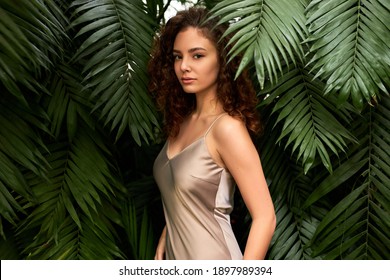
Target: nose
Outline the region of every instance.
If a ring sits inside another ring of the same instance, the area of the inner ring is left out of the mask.
[[[189,62],[187,58],[183,57],[180,62],[180,70],[183,72],[189,72],[190,70],[190,66]]]

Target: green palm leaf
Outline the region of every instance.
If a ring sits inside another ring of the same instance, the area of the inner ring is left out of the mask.
[[[151,259],[164,221],[160,196],[152,176],[151,164],[161,148],[161,144],[138,147],[143,142],[153,140],[158,118],[148,95],[146,70],[151,40],[172,1],[144,0],[1,0],[0,5],[0,249],[1,257],[14,259]],[[277,227],[267,257],[273,259],[389,259],[390,229],[390,141],[390,103],[387,94],[390,85],[389,16],[390,6],[388,0],[334,0],[330,1],[284,0],[210,0],[198,2],[209,7],[226,22],[232,23],[226,34],[230,39],[230,58],[239,54],[244,56],[237,74],[248,65],[262,100],[260,107],[266,130],[258,145],[264,170],[276,209]],[[242,200],[238,200],[232,222],[241,246],[245,246],[251,219]],[[359,113],[346,100],[360,109]],[[376,107],[366,107],[367,101]]]
[[[42,245],[31,248],[27,247],[25,251],[29,253],[27,259],[41,259],[46,260],[50,259],[59,260],[96,260],[119,259],[125,259],[116,242],[117,237],[113,233],[113,228],[110,227],[110,222],[103,216],[95,216],[92,223],[89,217],[81,215],[81,222],[83,225],[83,230],[80,229],[69,216],[64,218],[59,225],[57,240],[48,239],[44,239],[42,235],[37,237],[33,244],[37,244],[39,241],[44,243]]]
[[[233,57],[243,52],[242,61],[238,70],[237,75],[252,61],[254,61],[258,80],[261,87],[263,87],[267,72],[271,81],[276,81],[279,74],[282,70],[281,61],[289,61],[290,59],[295,62],[296,57],[303,61],[303,51],[301,43],[306,37],[307,30],[305,24],[305,8],[301,1],[295,0],[270,1],[264,0],[251,0],[237,1],[225,0],[217,4],[213,9],[214,16],[221,16],[220,23],[233,22],[226,32],[226,35],[235,32],[229,43],[234,45],[229,54]]]
[[[7,233],[7,239],[0,239],[0,259],[3,260],[16,260],[20,259],[20,254],[17,249],[18,249],[18,244],[16,239],[15,236],[14,237],[10,231],[8,235]],[[1,216],[0,218],[0,225],[1,223]]]
[[[128,145],[130,141],[126,140],[121,147],[121,150],[128,152],[120,155],[119,161],[123,160],[128,163],[128,157],[133,157],[138,160],[127,167],[123,172],[125,186],[128,192],[128,197],[122,205],[122,222],[127,238],[126,243],[130,249],[128,253],[131,259],[147,260],[153,259],[155,254],[156,238],[160,236],[161,232],[160,226],[164,226],[165,224],[161,200],[161,196],[151,172],[152,165],[151,164],[162,147],[161,145],[144,146],[140,147]]]
[[[152,28],[153,22],[144,11],[145,7],[142,1],[134,1],[117,0],[113,1],[77,1],[73,3],[75,17],[71,26],[78,29],[77,37],[81,39],[82,43],[74,59],[82,63],[86,60],[84,70],[86,87],[92,90],[91,97],[95,103],[94,110],[101,109],[100,113],[105,125],[111,123],[111,131],[117,130],[116,140],[121,136],[125,129],[129,129],[135,141],[141,145],[141,138],[147,142],[149,138],[154,138],[154,127],[159,126],[153,105],[148,95],[147,86],[148,78],[146,72],[146,65],[148,60],[153,34]]]
[[[61,54],[60,52],[63,39],[67,37],[64,32],[64,27],[66,23],[66,19],[63,14],[54,1],[33,1],[23,0],[19,1],[5,0],[0,2],[0,46],[0,81],[10,93],[17,97],[22,102],[27,106],[27,103],[23,95],[23,87],[40,95],[45,88],[35,79],[42,76],[42,71],[50,68],[54,58],[58,58]]]
[[[390,142],[389,132],[382,128],[388,126],[388,114],[390,110],[390,98],[383,98],[383,104],[376,109],[368,107],[361,119],[352,126],[358,134],[358,138],[362,140],[358,146],[354,147],[335,172],[323,181],[319,188],[315,190],[304,206],[311,205],[339,186],[345,188],[351,184],[355,188],[328,213],[319,226],[313,239],[314,243],[314,254],[325,254],[328,259],[342,258],[351,259],[388,259],[390,250],[389,242],[390,222],[389,218],[390,204],[390,190],[388,182],[390,182],[390,158],[389,154]],[[344,172],[348,170],[352,172]]]
[[[45,101],[47,113],[50,120],[50,130],[56,139],[62,134],[65,128],[71,141],[77,130],[77,126],[79,119],[85,122],[89,127],[93,128],[96,126],[90,113],[93,105],[90,101],[87,95],[88,91],[82,89],[80,78],[75,69],[65,63],[58,63],[56,70],[49,78],[49,83],[48,88],[51,95],[46,97]]]
[[[317,71],[317,76],[327,79],[325,93],[337,92],[341,103],[350,98],[355,106],[361,110],[365,101],[376,103],[382,92],[388,94],[387,88],[390,84],[390,10],[386,1],[362,1],[339,0],[335,1],[313,1],[307,8],[307,12],[310,35],[308,41],[313,42],[310,50],[314,55],[309,63],[313,64],[312,69]]]
[[[302,168],[294,168],[294,163],[290,161],[288,155],[280,145],[274,145],[277,141],[277,134],[271,134],[273,125],[276,121],[276,117],[272,115],[267,121],[266,132],[263,134],[271,136],[261,141],[260,149],[261,153],[261,159],[264,170],[269,186],[273,200],[276,213],[277,226],[269,248],[267,257],[270,259],[310,259],[312,251],[308,246],[314,234],[322,214],[313,215],[311,211],[300,211],[300,207],[311,191],[314,179],[307,176],[303,176],[302,172]],[[317,210],[312,212],[319,213]]]
[[[114,236],[115,232],[111,224],[121,222],[116,209],[120,206],[117,202],[123,190],[118,182],[114,173],[114,169],[107,157],[109,155],[100,135],[81,123],[75,136],[70,143],[66,142],[59,142],[48,145],[50,153],[45,155],[51,167],[48,172],[47,180],[38,177],[31,173],[27,173],[28,182],[32,189],[37,200],[37,204],[26,203],[25,210],[30,212],[29,217],[20,225],[20,235],[27,234],[31,231],[39,230],[31,238],[31,243],[26,246],[24,252],[32,258],[46,259],[53,258],[76,258],[72,252],[79,252],[77,258],[119,258],[119,251],[109,244],[116,244]],[[107,243],[106,247],[96,248],[90,252],[91,248],[99,239],[102,244]],[[90,237],[78,240],[84,234]],[[73,238],[74,243],[66,243]],[[49,250],[42,250],[48,247],[52,248]],[[85,246],[86,251],[82,251]]]
[[[278,223],[273,237],[270,246],[268,254],[270,259],[279,260],[289,260],[293,259],[298,260],[305,260],[312,259],[312,251],[309,246],[310,242],[314,235],[317,227],[320,221],[311,213],[307,212],[298,213],[294,210],[294,206],[288,203],[282,198],[274,200],[275,209]]]
[[[263,106],[275,102],[273,109],[273,113],[278,113],[278,117],[274,125],[276,125],[283,120],[283,127],[278,142],[287,137],[286,147],[293,143],[292,152],[298,151],[297,160],[301,159],[306,174],[316,160],[316,156],[320,156],[322,162],[327,169],[332,173],[332,165],[330,153],[338,155],[340,151],[345,151],[349,141],[355,140],[345,127],[338,121],[348,119],[348,115],[347,111],[338,109],[335,103],[331,98],[325,99],[322,95],[323,84],[313,79],[311,75],[305,70],[294,69],[284,74],[282,79],[273,87],[263,92],[266,97],[263,102]]]
[[[39,128],[45,129],[40,118],[24,108],[19,107],[16,103],[13,108],[9,108],[9,103],[16,100],[13,98],[4,98],[0,104],[0,198],[0,215],[9,222],[15,225],[19,218],[17,212],[25,212],[16,197],[20,196],[31,201],[35,201],[31,190],[26,181],[21,170],[25,169],[29,170],[38,176],[45,176],[48,163],[40,151],[45,148],[36,129]],[[0,233],[4,238],[4,233],[1,229]]]
[[[46,159],[42,155],[40,148],[45,149],[38,131],[49,132],[45,124],[47,117],[38,104],[32,102],[31,93],[41,94],[45,89],[39,79],[43,71],[51,67],[53,60],[59,56],[61,41],[65,36],[63,27],[66,23],[66,19],[53,1],[17,1],[3,0],[0,4],[0,68],[0,87],[2,91],[2,100],[0,106],[0,123],[1,127],[0,136],[0,198],[1,202],[0,213],[7,221],[15,225],[18,212],[25,213],[18,199],[18,195],[30,201],[35,201],[22,173],[23,168],[29,170],[38,176],[45,176],[47,165]],[[0,233],[4,236],[3,229]],[[12,95],[18,99],[13,99]]]
[[[130,198],[125,204],[122,208],[123,210],[123,222],[125,231],[127,235],[128,241],[132,250],[132,255],[134,259],[143,260],[149,260],[153,259],[155,253],[154,238],[153,229],[147,208],[147,206],[143,205],[143,211],[141,211],[136,209],[139,204]],[[139,213],[142,216],[138,217]]]

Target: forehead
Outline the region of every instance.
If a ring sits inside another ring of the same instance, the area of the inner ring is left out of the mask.
[[[190,27],[180,30],[176,36],[174,43],[174,49],[179,49],[183,48],[184,49],[188,48],[188,49],[196,47],[200,47],[215,48],[214,43],[205,36],[203,31],[200,29],[192,27]]]

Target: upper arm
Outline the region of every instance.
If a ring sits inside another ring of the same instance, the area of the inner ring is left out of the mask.
[[[213,136],[217,152],[226,167],[232,175],[240,191],[242,197],[253,219],[264,214],[270,213],[274,214],[274,209],[266,181],[261,164],[259,155],[243,122],[232,117],[228,117],[221,120],[215,128],[213,132]]]

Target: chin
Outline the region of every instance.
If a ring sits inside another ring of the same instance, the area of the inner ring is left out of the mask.
[[[183,91],[187,94],[195,94],[195,92],[186,90],[183,88]]]

